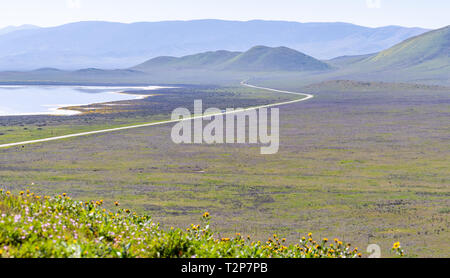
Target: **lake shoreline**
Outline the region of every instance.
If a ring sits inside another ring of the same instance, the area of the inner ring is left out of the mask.
[[[89,111],[96,110],[100,110],[100,108],[99,107],[89,108],[81,108],[85,110],[80,112],[80,107],[87,106],[95,105],[102,106],[127,106],[127,104],[116,104],[109,102],[101,102],[99,103],[93,103],[81,105],[77,105],[63,106],[56,109],[56,112],[61,112],[61,114],[57,113],[51,114],[46,114],[44,115],[63,116],[71,116],[87,114]],[[132,100],[141,100],[155,95],[145,95],[131,94],[124,92],[112,92],[110,93],[132,96],[137,96],[133,99],[129,99],[128,101]],[[128,100],[120,100],[122,101],[126,101]],[[118,101],[114,101],[112,102],[116,102]]]
[[[8,84],[10,85],[0,85],[0,89],[24,90],[28,87],[38,88],[40,90],[44,90],[47,88],[54,90],[62,88],[67,91],[72,91],[78,94],[84,93],[81,90],[104,90],[104,92],[92,93],[85,93],[90,94],[85,96],[93,96],[112,94],[126,96],[126,98],[106,98],[104,101],[100,100],[82,101],[79,103],[75,103],[72,98],[73,103],[64,103],[64,100],[59,104],[52,103],[44,104],[36,104],[37,107],[45,108],[46,111],[20,112],[15,113],[10,110],[2,111],[0,108],[0,117],[31,116],[47,115],[48,116],[72,116],[84,114],[88,112],[76,108],[84,106],[97,105],[101,106],[102,105],[119,101],[127,101],[143,99],[154,95],[148,94],[136,94],[135,91],[147,91],[172,88],[174,87],[159,86],[155,85],[139,86],[109,86],[101,85],[97,86],[91,85],[50,85],[46,84],[32,85]],[[133,93],[126,93],[130,91],[134,89]],[[61,95],[55,95],[55,97],[61,97]],[[36,108],[28,108],[32,110]]]

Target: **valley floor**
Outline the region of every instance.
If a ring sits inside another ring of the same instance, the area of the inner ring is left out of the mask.
[[[282,107],[280,111],[280,150],[278,154],[266,156],[260,154],[260,145],[175,145],[170,139],[171,125],[166,125],[109,133],[0,150],[0,184],[15,192],[29,187],[34,191],[49,195],[65,192],[80,200],[101,199],[110,204],[118,200],[125,206],[151,215],[166,226],[186,226],[197,221],[200,214],[208,210],[213,217],[212,227],[223,235],[230,235],[238,231],[264,240],[274,232],[294,243],[304,234],[311,231],[318,237],[337,237],[353,243],[363,251],[370,242],[381,245],[382,256],[389,256],[392,242],[400,240],[407,256],[447,256],[450,250],[449,214],[450,198],[449,134],[450,96],[448,92],[412,90],[374,91],[365,92],[332,90],[328,89],[314,91],[315,99]],[[135,119],[165,118],[172,107],[159,107],[152,115],[126,111],[116,114],[78,116],[69,120],[44,119],[48,124],[42,131],[37,126],[43,119],[23,121],[11,119],[0,119],[1,143],[22,138],[33,138],[33,132],[24,132],[20,124],[33,131],[44,133],[51,129],[64,133],[74,124],[81,128],[102,123],[123,124],[130,120],[130,112]],[[274,102],[268,95],[253,99],[243,93],[237,98],[224,89],[203,95],[211,98],[210,106],[229,105],[224,99],[243,100],[233,104],[238,105]],[[196,97],[194,88],[189,96]]]

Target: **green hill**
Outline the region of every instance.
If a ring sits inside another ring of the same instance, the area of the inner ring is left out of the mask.
[[[408,39],[405,41],[364,60],[360,64],[361,66],[370,67],[375,70],[386,69],[384,70],[403,69],[413,68],[427,70],[450,70],[450,26],[448,26],[443,28],[428,32],[424,34]]]
[[[137,66],[133,67],[133,69],[138,70],[147,71],[165,69],[181,70],[184,69],[198,69],[203,68],[211,69],[216,68],[225,62],[239,55],[242,52],[233,52],[222,50],[218,51],[213,51],[180,57],[180,58],[165,56],[158,57],[147,61]]]
[[[329,65],[314,58],[292,49],[285,47],[278,47],[274,48],[263,46],[256,46],[245,52],[232,52],[223,50],[212,52],[208,52],[176,58],[177,57],[157,57],[132,68],[137,70],[150,72],[156,70],[175,70],[198,69],[203,69],[223,71],[267,72],[278,71],[313,71],[330,69]]]
[[[329,65],[314,58],[292,49],[285,47],[278,47],[274,48],[262,46],[256,46],[228,61],[224,66],[224,69],[236,71],[305,71],[326,70],[330,68]]]
[[[364,81],[376,81],[400,83],[409,83],[450,86],[450,43],[450,26],[428,32],[406,40],[390,48],[375,54],[369,55],[340,57],[326,61],[330,65],[339,69],[331,74],[327,79],[344,79]]]
[[[348,66],[359,62],[367,59],[376,55],[378,54],[376,52],[375,54],[355,55],[340,56],[329,60],[325,60],[324,62],[334,67],[340,68]]]

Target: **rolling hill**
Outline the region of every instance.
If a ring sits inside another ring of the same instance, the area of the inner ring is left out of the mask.
[[[222,51],[208,52],[178,58],[174,57],[157,57],[132,68],[132,69],[147,72],[165,70],[187,70],[192,69],[196,70],[203,69],[226,71],[261,72],[288,71],[317,71],[330,69],[329,65],[314,58],[292,49],[285,47],[278,47],[256,46],[245,52],[233,52],[221,50]]]
[[[378,52],[394,45],[408,38],[426,32],[426,29],[391,26],[376,28],[369,28],[346,23],[306,23],[279,21],[268,21],[256,20],[244,22],[240,21],[206,20],[183,21],[145,22],[128,24],[105,22],[79,22],[53,27],[13,31],[0,35],[0,70],[30,70],[47,67],[69,70],[92,67],[110,69],[130,67],[150,58],[161,56],[182,56],[223,49],[234,51],[244,51],[256,45],[265,45],[273,47],[282,45],[321,59],[327,59],[344,55],[357,55]]]
[[[350,65],[364,60],[370,57],[377,55],[379,53],[373,53],[375,54],[355,55],[342,56],[327,60],[323,61],[327,63],[329,63],[328,64],[338,68],[345,67]]]
[[[406,82],[450,86],[450,25],[446,27],[428,32],[424,34],[408,39],[390,48],[352,63],[351,60],[359,60],[354,57],[342,63],[340,69],[335,76],[340,79],[366,80],[376,81],[399,82]]]
[[[396,69],[402,70],[414,68],[421,68],[431,70],[438,69],[443,70],[450,69],[450,26],[448,26],[443,28],[428,32],[424,34],[408,39],[407,40],[362,61],[358,65],[378,70],[383,69],[389,70]]]
[[[225,63],[224,69],[236,71],[250,71],[254,72],[263,71],[316,71],[330,69],[329,65],[303,53],[297,51],[286,47],[280,47],[272,48],[264,46],[257,46],[233,58]]]
[[[224,63],[237,56],[241,54],[241,52],[233,52],[222,50],[217,51],[212,51],[191,55],[184,56],[179,58],[168,56],[163,56],[154,58],[147,61],[132,68],[138,70],[145,71],[160,70],[169,69],[174,70],[197,69],[215,69]]]

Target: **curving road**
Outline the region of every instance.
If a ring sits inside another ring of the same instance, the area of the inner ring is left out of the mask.
[[[260,87],[252,85],[246,83],[246,81],[242,81],[241,85],[246,87],[260,89],[280,93],[298,95],[303,96],[303,98],[295,100],[265,105],[246,108],[244,109],[231,111],[205,115],[199,116],[195,116],[188,118],[162,121],[158,122],[134,125],[122,127],[101,130],[86,132],[72,134],[41,139],[19,142],[4,144],[0,145],[0,148],[5,148],[17,146],[22,146],[30,144],[40,143],[59,140],[71,138],[96,134],[118,131],[137,128],[153,126],[174,123],[182,121],[214,116],[230,114],[237,113],[245,111],[284,105],[305,101],[314,97],[314,95],[309,94],[286,91],[279,90],[270,88]]]

